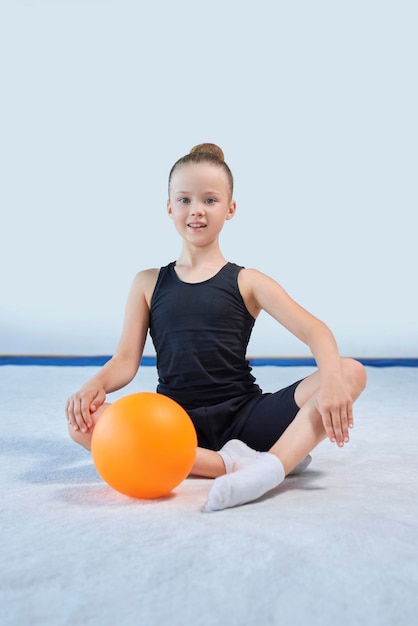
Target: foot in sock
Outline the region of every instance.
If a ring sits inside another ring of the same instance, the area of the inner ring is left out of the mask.
[[[260,453],[247,446],[245,443],[237,439],[234,439],[227,442],[217,453],[222,457],[227,475],[233,471],[235,462],[239,459],[255,459]]]
[[[204,512],[210,512],[232,507],[250,502],[257,499],[280,484],[284,478],[284,470],[281,461],[274,455],[270,453],[257,453],[257,456],[250,462],[240,469],[229,474],[223,475],[215,480],[209,493],[207,501],[203,509]]]
[[[298,475],[305,471],[310,464],[312,460],[311,455],[307,455],[304,459],[291,470],[286,476],[291,476]],[[236,471],[241,469],[245,467],[252,462],[252,458],[248,457],[240,457],[234,463],[232,471]]]

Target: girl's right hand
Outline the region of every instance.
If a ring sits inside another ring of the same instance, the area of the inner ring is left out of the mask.
[[[68,424],[76,431],[80,431],[85,434],[94,424],[92,417],[92,413],[96,412],[99,407],[103,404],[106,398],[106,393],[104,389],[95,385],[82,386],[80,390],[68,398],[66,406],[66,413]]]

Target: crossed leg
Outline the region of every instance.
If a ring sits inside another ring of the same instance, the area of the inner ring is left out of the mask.
[[[203,510],[209,512],[247,503],[260,497],[280,484],[285,477],[327,436],[321,416],[315,407],[319,385],[319,373],[315,372],[299,384],[295,392],[295,400],[300,409],[295,418],[269,452],[258,453],[238,441],[238,445],[229,445],[227,453],[198,448],[191,474],[215,479]],[[350,359],[342,359],[343,374],[352,400],[356,400],[366,385],[366,375],[364,367],[357,361]],[[91,449],[91,440],[94,427],[84,433],[74,429],[72,425],[68,425],[69,433],[74,441],[89,450]],[[108,405],[104,404],[92,416],[94,426]]]
[[[259,454],[254,460],[243,463],[237,462],[232,473],[221,476],[215,480],[203,510],[207,512],[220,510],[252,501],[260,497],[280,484],[286,475],[312,451],[327,436],[322,417],[316,407],[316,403],[319,384],[319,374],[317,371],[300,383],[295,392],[295,398],[297,405],[301,407],[295,418],[269,452]],[[364,367],[357,361],[350,359],[342,359],[342,366],[344,378],[349,392],[353,401],[357,399],[366,384],[366,375]],[[339,432],[339,444],[344,445]]]

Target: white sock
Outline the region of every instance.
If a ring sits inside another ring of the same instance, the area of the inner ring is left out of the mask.
[[[256,457],[259,453],[246,445],[245,443],[237,439],[234,439],[227,442],[218,452],[218,453],[222,458],[225,465],[227,475],[233,471],[235,462],[240,458],[252,459]]]
[[[203,509],[204,512],[211,512],[247,503],[257,499],[281,483],[285,476],[283,466],[280,460],[275,455],[268,453],[258,453],[252,463],[246,463],[244,467],[215,479]]]
[[[305,471],[310,464],[312,460],[311,455],[307,455],[304,459],[293,468],[286,476],[291,476],[298,475]],[[231,471],[236,471],[243,468],[252,463],[253,457],[239,457],[235,462],[233,466],[233,470]]]

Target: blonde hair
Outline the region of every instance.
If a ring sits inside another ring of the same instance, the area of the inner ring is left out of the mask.
[[[233,189],[233,178],[231,170],[224,160],[224,154],[221,148],[215,144],[211,143],[202,143],[193,147],[188,154],[182,157],[175,162],[169,173],[168,186],[169,192],[172,176],[177,167],[191,163],[209,163],[220,167],[226,172],[231,194],[232,197]]]

